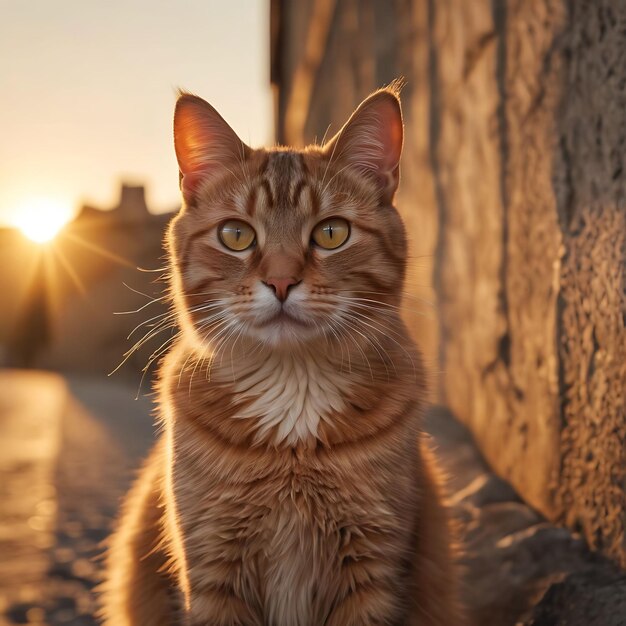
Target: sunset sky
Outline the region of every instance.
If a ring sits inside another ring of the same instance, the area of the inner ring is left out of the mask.
[[[149,206],[157,211],[172,209],[178,202],[177,170],[172,143],[172,112],[177,86],[195,92],[211,102],[246,142],[256,145],[271,141],[271,98],[269,82],[269,8],[267,0],[143,0],[95,2],[80,0],[0,0],[0,225],[14,224],[34,206],[50,206],[52,211],[74,211],[83,201],[104,207],[115,204],[120,180],[147,185]]]

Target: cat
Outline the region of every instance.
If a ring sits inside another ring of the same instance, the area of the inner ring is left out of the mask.
[[[405,228],[393,204],[403,140],[403,121],[397,89],[387,86],[364,100],[337,135],[321,147],[253,149],[244,144],[214,108],[195,95],[181,92],[174,111],[174,137],[184,206],[170,224],[167,238],[173,302],[181,332],[161,365],[158,389],[162,434],[128,497],[108,551],[102,614],[106,626],[210,625],[215,626],[340,626],[375,625],[454,626],[461,624],[447,512],[442,503],[436,468],[419,426],[426,396],[423,362],[399,315],[408,253]]]

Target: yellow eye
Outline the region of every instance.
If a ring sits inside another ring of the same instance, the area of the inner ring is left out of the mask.
[[[253,228],[245,222],[238,220],[228,220],[220,226],[218,233],[221,242],[228,248],[234,251],[243,251],[253,245],[256,239],[256,234]]]
[[[336,249],[348,240],[350,233],[350,226],[348,222],[341,218],[331,218],[321,222],[314,227],[312,234],[312,238],[315,243],[322,248],[327,249]]]

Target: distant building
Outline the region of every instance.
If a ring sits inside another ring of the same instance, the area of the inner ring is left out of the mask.
[[[85,205],[74,220],[66,226],[49,247],[41,247],[26,241],[20,233],[11,229],[0,229],[0,291],[7,295],[0,311],[0,356],[5,364],[17,366],[33,364],[65,371],[108,373],[120,363],[124,353],[132,344],[125,337],[141,320],[141,315],[115,315],[121,312],[137,309],[149,300],[135,292],[142,292],[154,298],[161,295],[164,283],[155,282],[160,272],[145,272],[138,269],[153,270],[163,266],[163,234],[172,213],[156,215],[149,211],[143,187],[123,184],[118,204],[107,210]],[[149,354],[144,351],[132,358],[120,374],[138,381],[139,373]],[[163,306],[157,303],[142,311],[144,320],[163,311]],[[42,316],[43,302],[48,303]]]

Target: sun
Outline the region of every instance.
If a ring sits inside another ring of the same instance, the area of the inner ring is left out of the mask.
[[[72,210],[69,205],[57,200],[46,198],[33,198],[23,203],[16,212],[14,222],[15,226],[28,238],[37,243],[45,243],[51,241],[72,217]]]

